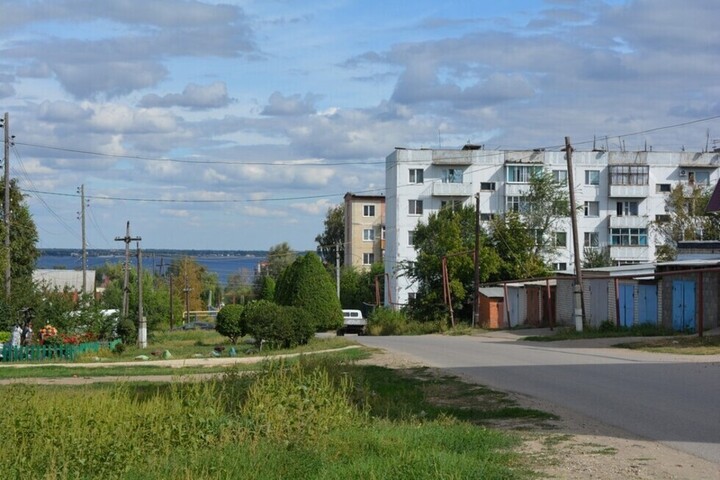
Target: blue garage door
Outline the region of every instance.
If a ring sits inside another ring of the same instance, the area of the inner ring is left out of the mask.
[[[672,284],[673,288],[673,316],[672,321],[673,329],[677,331],[687,331],[691,332],[695,330],[695,283],[692,281],[678,280],[674,280]]]
[[[638,320],[640,324],[648,324],[657,325],[658,319],[658,310],[657,285],[639,285],[638,292]]]
[[[619,318],[621,327],[631,327],[634,322],[634,285],[630,284],[619,284]]]

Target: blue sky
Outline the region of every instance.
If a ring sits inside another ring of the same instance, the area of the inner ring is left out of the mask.
[[[468,141],[502,149],[553,148],[569,135],[580,149],[590,147],[593,137],[606,138],[611,148],[643,149],[646,142],[656,150],[700,150],[720,136],[720,48],[720,3],[715,0],[638,0],[632,1],[566,0],[488,2],[456,1],[244,0],[221,3],[189,0],[26,0],[5,3],[0,21],[0,111],[8,113],[16,144],[11,152],[11,173],[24,189],[39,232],[41,247],[81,248],[78,187],[83,184],[88,201],[87,240],[90,248],[114,248],[127,220],[145,248],[264,249],[286,240],[296,250],[313,249],[328,208],[340,203],[345,192],[383,193],[385,156],[397,146],[458,148]],[[621,138],[625,134],[690,123],[682,126]]]

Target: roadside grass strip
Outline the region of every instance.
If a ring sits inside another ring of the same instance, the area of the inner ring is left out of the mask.
[[[0,401],[11,414],[0,416],[0,429],[9,448],[0,450],[0,469],[6,478],[201,479],[329,479],[352,478],[433,479],[521,479],[533,476],[515,450],[521,437],[488,428],[484,423],[495,418],[542,421],[552,416],[516,407],[510,399],[489,389],[467,385],[452,376],[441,377],[426,369],[393,370],[381,367],[363,366],[328,356],[302,357],[295,362],[279,361],[263,363],[261,371],[249,375],[234,367],[218,379],[191,383],[93,385],[77,387],[13,385],[0,389]]]

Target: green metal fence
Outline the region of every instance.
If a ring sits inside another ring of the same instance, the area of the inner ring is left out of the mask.
[[[78,355],[89,352],[97,352],[102,348],[107,348],[112,349],[121,340],[115,340],[111,342],[89,342],[76,345],[71,344],[49,345],[11,346],[8,344],[4,344],[1,351],[2,355],[1,362],[38,361],[74,361]]]

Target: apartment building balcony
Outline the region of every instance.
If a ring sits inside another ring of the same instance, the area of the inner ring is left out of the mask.
[[[432,150],[432,164],[437,165],[459,166],[468,165],[472,165],[473,161],[473,157],[472,152],[467,151],[445,150]]]
[[[466,197],[472,195],[472,183],[456,183],[434,182],[432,186],[432,196],[462,197]]]
[[[523,183],[505,183],[504,187],[505,191],[505,196],[522,196],[526,195],[529,190],[529,184]]]
[[[648,216],[631,215],[627,215],[619,216],[614,214],[612,215],[608,215],[609,224],[609,228],[648,228],[649,220]]]
[[[610,256],[613,261],[635,261],[646,262],[651,261],[649,247],[646,245],[610,245]]]
[[[609,197],[630,198],[645,198],[649,196],[650,192],[649,185],[610,185]]]

